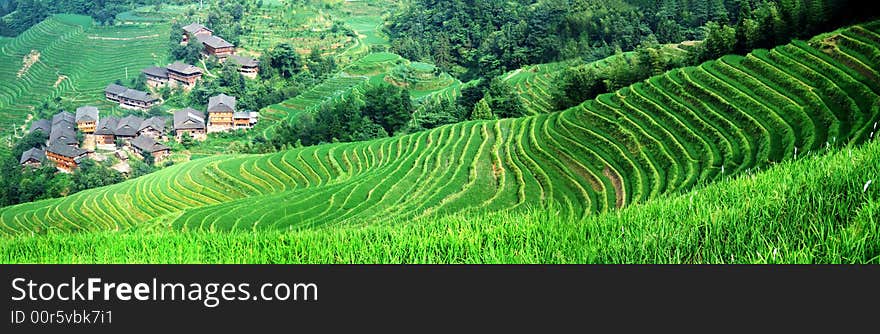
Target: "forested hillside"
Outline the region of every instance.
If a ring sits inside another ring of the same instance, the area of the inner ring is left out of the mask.
[[[718,29],[733,28],[738,52],[746,52],[755,47],[769,47],[786,43],[792,38],[807,37],[844,22],[851,22],[871,13],[859,10],[855,1],[757,0],[671,0],[657,1],[635,0],[518,0],[501,2],[489,0],[455,0],[449,1],[413,0],[408,7],[392,18],[388,28],[394,51],[407,58],[432,61],[443,69],[464,77],[491,76],[527,65],[583,57],[593,60],[611,55],[617,48],[626,51],[632,50],[648,39],[661,43],[677,43],[687,40],[702,40]],[[725,53],[712,50],[710,60]],[[711,21],[715,26],[705,27]]]

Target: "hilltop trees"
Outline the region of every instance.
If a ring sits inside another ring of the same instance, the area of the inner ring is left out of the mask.
[[[302,71],[303,66],[303,62],[300,56],[292,45],[288,43],[281,43],[273,48],[265,54],[262,64],[268,64],[270,69],[263,69],[260,71],[272,71],[276,74],[286,79],[290,78]]]
[[[383,84],[366,88],[361,99],[353,98],[331,105],[325,105],[315,113],[301,113],[292,122],[286,123],[279,127],[272,138],[272,143],[277,149],[286,146],[303,145],[308,146],[324,143],[361,141],[392,136],[406,131],[413,120],[413,114],[414,108],[407,90],[388,84]]]
[[[374,123],[381,126],[388,134],[393,135],[399,130],[403,128],[412,118],[412,113],[414,108],[408,91],[393,85],[383,85],[371,87],[366,90],[363,97],[365,104],[361,111],[362,114]]]
[[[467,81],[479,77],[494,77],[499,73],[526,65],[579,57],[589,60],[605,57],[608,49],[633,50],[650,35],[654,35],[659,43],[677,43],[687,40],[700,40],[712,33],[720,34],[725,44],[715,44],[701,59],[716,58],[708,54],[729,49],[728,27],[738,27],[743,43],[735,49],[743,51],[786,43],[790,38],[809,36],[832,25],[869,16],[871,11],[853,11],[854,2],[846,0],[722,0],[700,1],[678,0],[600,0],[549,0],[543,1],[523,0],[505,1],[483,0],[454,0],[448,1],[416,0],[403,11],[391,18],[388,28],[393,50],[408,59],[432,61],[445,70]],[[718,26],[707,26],[711,22]]]

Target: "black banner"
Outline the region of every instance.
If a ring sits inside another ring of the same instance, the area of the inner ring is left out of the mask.
[[[745,314],[798,314],[802,316],[816,312],[827,316],[845,306],[849,319],[859,319],[859,315],[876,315],[880,266],[685,266],[431,265],[13,265],[4,265],[2,297],[5,306],[5,333],[32,332],[115,332],[126,330],[179,332],[184,329],[226,332],[264,328],[285,328],[292,332],[307,328],[327,332],[408,326],[415,331],[442,329],[472,331],[461,324],[477,324],[488,329],[522,329],[527,324],[546,330],[576,326],[586,326],[615,317],[723,318]],[[859,301],[871,301],[867,307],[851,307]],[[621,329],[639,323],[621,322]]]

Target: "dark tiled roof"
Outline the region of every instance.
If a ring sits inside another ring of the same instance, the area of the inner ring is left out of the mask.
[[[165,150],[170,150],[167,146],[158,143],[150,137],[141,135],[137,137],[131,141],[131,145],[140,150],[148,153],[152,153]]]
[[[127,88],[126,87],[114,84],[110,84],[105,90],[105,92],[111,93],[127,99],[144,102],[152,102],[158,99],[146,92],[141,91]]]
[[[236,98],[234,97],[223,94],[219,94],[221,95],[211,97],[209,98],[208,109],[208,113],[217,112],[236,112]]]
[[[168,78],[168,69],[164,67],[158,67],[152,66],[154,67],[149,67],[142,70],[143,73],[149,76],[164,78]]]
[[[223,48],[234,47],[234,45],[223,39],[217,36],[213,36],[200,37],[198,40],[204,44],[211,47],[216,49],[219,48]]]
[[[115,132],[118,125],[118,118],[111,116],[105,117],[101,119],[97,127],[95,134],[98,135],[115,135]]]
[[[203,29],[210,31],[212,31],[203,25],[198,23],[192,23],[188,25],[183,27],[183,30],[187,32],[192,34],[197,32]]]
[[[99,112],[97,108],[93,106],[85,106],[77,108],[75,118],[76,122],[97,122],[98,118]]]
[[[64,145],[74,145],[78,144],[75,131],[75,125],[74,116],[67,112],[61,112],[53,116],[52,124],[49,136],[49,143],[52,144],[56,143]]]
[[[70,158],[76,158],[84,155],[90,152],[89,151],[65,145],[54,143],[56,144],[51,144],[47,150],[49,152]]]
[[[75,119],[74,115],[70,113],[65,111],[62,111],[57,114],[54,115],[52,119],[52,125],[53,127],[57,124],[64,122],[72,124],[75,123]]]
[[[47,134],[50,133],[51,127],[51,123],[49,120],[45,119],[39,119],[41,120],[37,120],[32,123],[30,128],[30,132],[35,132],[33,131],[39,130]]]
[[[162,133],[166,133],[166,123],[167,117],[160,117],[152,117],[147,119],[142,122],[139,128],[139,131],[142,131],[148,128],[151,128],[161,132]]]
[[[120,96],[130,100],[145,102],[152,102],[158,99],[150,94],[149,93],[132,89],[127,89],[124,93],[120,94]]]
[[[23,153],[20,160],[20,164],[24,164],[30,160],[34,160],[39,162],[43,162],[45,158],[45,151],[41,149],[37,148],[31,148],[31,149]]]
[[[201,74],[202,70],[198,67],[180,62],[175,62],[169,65],[168,65],[167,69],[174,72],[184,74],[184,75]]]
[[[205,119],[205,115],[201,112],[191,108],[187,108],[185,109],[176,111],[174,114],[174,129],[179,130],[206,129]]]
[[[119,95],[127,91],[128,89],[129,88],[120,85],[114,84],[109,84],[105,89],[105,93],[110,93],[115,95]]]
[[[114,133],[118,136],[132,137],[136,136],[139,129],[144,120],[141,118],[133,115],[129,115],[119,120],[117,127]]]
[[[230,60],[234,63],[244,67],[255,67],[259,66],[259,61],[253,58],[237,55],[231,55]]]
[[[75,131],[71,128],[63,127],[54,127],[50,134],[49,142],[51,146],[51,144],[74,145],[78,144]]]

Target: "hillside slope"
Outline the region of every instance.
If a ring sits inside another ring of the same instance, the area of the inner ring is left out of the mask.
[[[34,26],[17,37],[6,42],[0,48],[0,136],[3,140],[0,144],[0,154],[9,150],[8,137],[15,133],[21,134],[22,130],[13,128],[22,126],[35,107],[47,99],[61,96],[65,101],[75,104],[101,104],[103,100],[103,89],[115,80],[134,77],[145,67],[165,61],[167,54],[167,38],[169,30],[167,25],[124,26],[107,28],[93,26],[92,18],[76,15],[55,15]]]
[[[817,37],[810,44],[799,41],[767,51],[758,50],[745,57],[729,56],[694,67],[674,70],[565,111],[525,118],[461,123],[417,134],[367,142],[325,145],[266,155],[209,157],[169,168],[139,179],[62,198],[0,209],[0,229],[12,234],[53,230],[119,230],[149,221],[187,230],[289,229],[331,224],[355,224],[409,219],[472,210],[503,211],[556,205],[566,212],[577,215],[602,212],[683,191],[724,177],[745,173],[822,148],[847,146],[872,139],[880,116],[880,23],[876,22]]]
[[[880,170],[880,142],[875,141],[853,150],[832,150],[801,159],[784,162],[765,171],[700,187],[680,196],[664,196],[648,203],[605,214],[579,217],[564,214],[554,207],[516,212],[462,212],[443,217],[408,221],[394,221],[362,227],[343,226],[290,232],[274,230],[242,233],[188,232],[167,231],[156,225],[121,232],[103,231],[41,235],[0,236],[0,263],[407,263],[811,263],[880,263],[880,187],[876,183]]]

